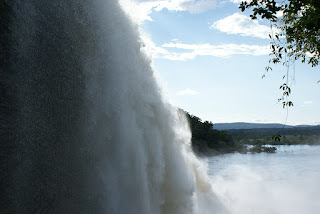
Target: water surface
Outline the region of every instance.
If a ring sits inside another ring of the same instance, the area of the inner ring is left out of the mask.
[[[259,153],[261,154],[228,154],[215,156],[208,159],[208,172],[212,179],[215,190],[217,194],[231,213],[244,214],[281,214],[314,214],[319,213],[320,207],[320,146],[296,145],[298,146],[277,146],[277,152],[273,154]]]

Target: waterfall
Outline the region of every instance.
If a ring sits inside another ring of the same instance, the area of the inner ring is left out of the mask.
[[[54,0],[4,0],[1,4],[1,27],[0,125],[1,144],[0,148],[1,174],[0,213],[78,213],[139,214],[165,214],[212,213],[219,205],[200,162],[190,152],[190,133],[187,122],[183,114],[168,104],[163,98],[148,57],[141,51],[142,43],[139,38],[138,28],[126,16],[116,0]]]

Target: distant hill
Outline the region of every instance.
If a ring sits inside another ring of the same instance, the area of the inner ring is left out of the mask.
[[[235,123],[217,123],[213,124],[213,129],[221,130],[240,129],[256,129],[275,128],[288,128],[305,127],[312,127],[308,125],[300,125],[296,126],[286,125],[275,123],[249,123],[241,122],[237,122]]]

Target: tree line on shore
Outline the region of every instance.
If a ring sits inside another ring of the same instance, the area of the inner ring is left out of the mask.
[[[311,126],[307,127],[283,128],[274,128],[252,129],[239,129],[229,130],[229,134],[232,136],[235,141],[242,144],[257,145],[266,145],[264,144],[273,145],[288,145],[307,144],[312,145],[320,143],[320,126]],[[280,134],[281,136],[280,141],[277,141],[271,138],[276,134]]]
[[[213,129],[213,123],[209,121],[202,121],[199,117],[192,115],[187,112],[185,112],[189,122],[192,135],[192,147],[193,151],[199,154],[212,154],[227,153],[245,150],[245,146],[238,144],[234,141],[232,136],[225,130],[222,131]]]
[[[291,145],[306,144],[313,145],[320,144],[320,126],[289,128],[273,128],[251,129],[218,130],[213,129],[213,123],[209,121],[203,121],[198,117],[190,114],[184,111],[188,119],[192,135],[192,148],[194,152],[200,155],[212,155],[216,154],[237,152],[244,153],[250,152],[251,153],[257,153],[261,152],[272,153],[276,152],[276,148],[271,145]],[[271,137],[280,132],[281,136],[280,141],[276,141]]]

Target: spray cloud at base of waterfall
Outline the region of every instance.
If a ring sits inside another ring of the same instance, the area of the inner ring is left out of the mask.
[[[245,214],[249,213],[262,214],[279,214],[286,213],[297,214],[302,213],[315,214],[319,212],[320,206],[320,186],[319,182],[320,178],[320,145],[282,145],[277,147],[277,152],[273,154],[228,154],[209,158],[209,172],[215,192],[227,209],[229,214]]]
[[[267,166],[264,173],[251,167],[240,165],[235,165],[226,168],[220,173],[213,176],[213,181],[215,192],[227,209],[229,214],[246,214],[250,213],[261,214],[281,214],[285,213],[296,214],[304,213],[313,214],[317,214],[320,208],[319,185],[319,175],[293,175],[292,173],[282,169],[278,171],[274,171],[270,172]],[[281,176],[286,178],[285,180],[280,178]]]
[[[10,10],[10,26],[6,31],[10,38],[4,36],[10,46],[1,43],[8,54],[1,78],[1,135],[3,139],[1,146],[1,162],[6,163],[0,167],[6,176],[1,176],[2,198],[1,210],[17,213],[52,213],[165,214],[209,213],[220,208],[220,203],[213,192],[210,181],[202,169],[202,165],[190,151],[190,133],[186,119],[183,114],[173,108],[164,100],[147,56],[141,52],[138,30],[125,15],[116,0],[105,0],[89,1],[79,0],[63,1],[18,0],[5,3]]]

